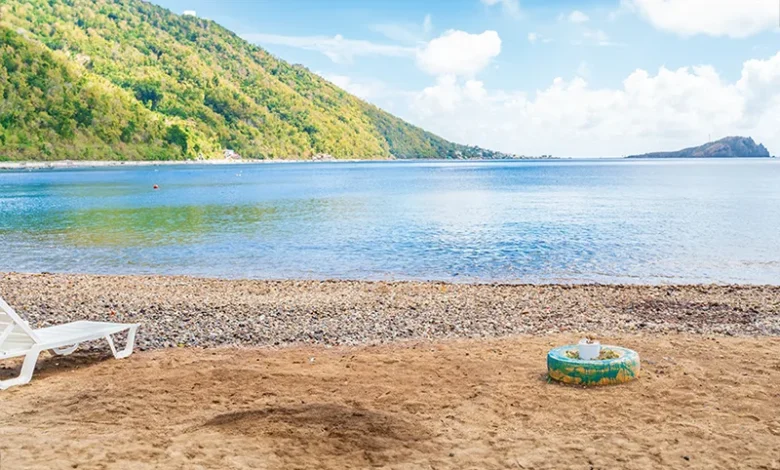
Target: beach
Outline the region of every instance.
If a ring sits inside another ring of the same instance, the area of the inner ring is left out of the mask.
[[[780,388],[780,286],[563,286],[419,283],[221,280],[180,277],[8,274],[0,275],[0,292],[34,327],[81,319],[142,322],[136,354],[123,361],[113,360],[100,343],[67,357],[42,357],[32,383],[0,394],[0,452],[4,468],[333,468],[779,468]],[[546,377],[545,353],[554,346],[574,342],[586,335],[639,351],[642,361],[641,379],[625,385],[591,389],[553,384]],[[0,372],[0,379],[16,374],[10,362]]]
[[[676,334],[614,336],[609,340],[640,351],[643,363],[640,379],[625,385],[588,389],[547,383],[544,358],[549,347],[575,340],[575,335],[527,336],[489,340],[416,341],[376,346],[180,349],[142,352],[120,362],[103,353],[77,353],[71,357],[42,360],[32,384],[2,392],[0,412],[0,452],[6,469],[330,469],[361,468],[414,469],[616,469],[696,468],[701,469],[777,469],[780,434],[780,340],[776,338],[713,338]]]
[[[228,280],[173,276],[103,276],[56,274],[8,274],[0,275],[0,294],[37,328],[82,319],[143,324],[137,342],[140,351],[168,347],[261,346],[320,344],[327,346],[373,344],[410,340],[504,337],[514,335],[544,335],[564,333],[583,335],[648,334],[686,333],[702,335],[747,336],[780,336],[780,287],[720,285],[696,286],[451,284],[430,282],[296,281]]]

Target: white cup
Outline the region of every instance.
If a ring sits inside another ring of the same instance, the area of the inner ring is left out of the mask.
[[[579,358],[582,360],[592,360],[597,359],[600,353],[601,347],[600,343],[597,341],[590,342],[586,339],[581,339],[577,346],[578,348]]]

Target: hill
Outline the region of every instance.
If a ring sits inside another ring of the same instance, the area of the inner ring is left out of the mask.
[[[751,137],[727,137],[720,140],[708,143],[701,146],[688,148],[682,150],[669,152],[659,152],[640,155],[629,156],[628,158],[728,158],[751,157],[770,157],[770,152],[761,144],[757,144]]]
[[[7,0],[0,4],[0,160],[120,159],[139,160],[160,159],[221,158],[226,148],[252,158],[308,158],[316,154],[328,154],[338,158],[494,158],[508,155],[455,144],[401,120],[349,94],[301,66],[290,64],[249,43],[212,21],[190,16],[179,16],[163,8],[138,0]]]

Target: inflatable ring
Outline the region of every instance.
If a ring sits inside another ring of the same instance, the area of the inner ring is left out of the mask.
[[[619,354],[619,358],[604,360],[587,360],[573,359],[566,356],[566,352],[577,349],[577,345],[569,345],[552,349],[548,354],[547,361],[549,377],[554,380],[568,384],[589,385],[608,385],[624,383],[633,380],[639,376],[640,368],[640,361],[639,356],[634,350],[613,346],[602,346],[602,349],[609,349]]]

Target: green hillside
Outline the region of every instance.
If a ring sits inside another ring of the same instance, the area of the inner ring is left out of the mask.
[[[226,148],[251,158],[308,158],[321,152],[340,158],[415,158],[496,157],[504,155],[454,144],[407,123],[343,91],[302,66],[291,65],[250,44],[214,22],[190,16],[178,16],[165,9],[139,0],[4,0],[0,9],[0,160],[119,159],[156,159],[221,158]]]

